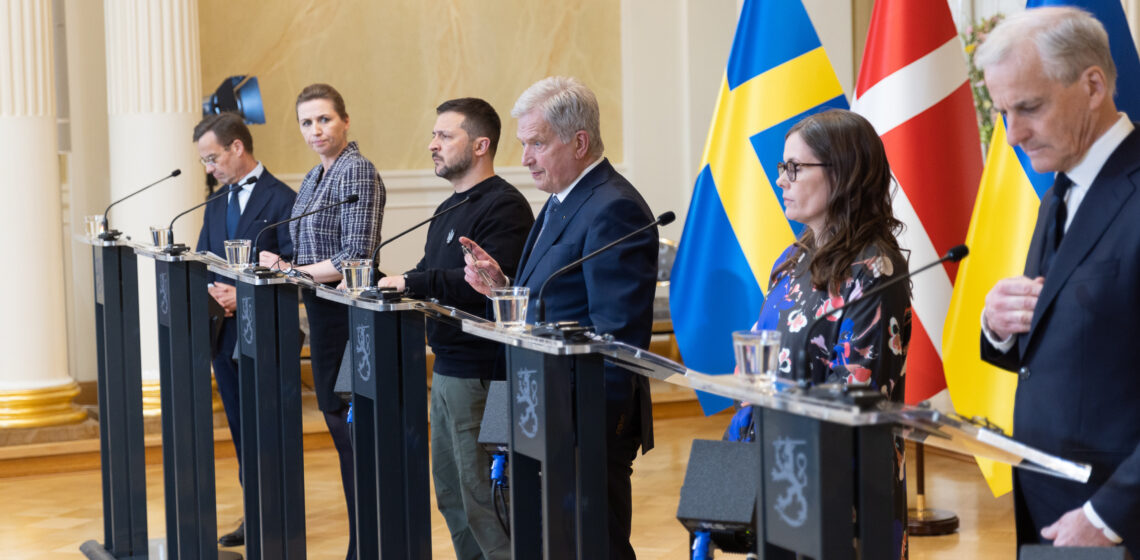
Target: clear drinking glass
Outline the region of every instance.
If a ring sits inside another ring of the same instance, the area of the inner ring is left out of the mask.
[[[529,287],[506,287],[504,288],[493,288],[491,297],[497,326],[514,330],[522,330],[525,326],[529,297]]]
[[[252,245],[252,240],[245,239],[224,240],[224,246],[228,265],[232,268],[238,270],[243,270],[251,267],[250,256]]]
[[[342,272],[347,293],[358,294],[368,289],[372,284],[372,277],[373,263],[372,259],[345,259],[342,263]]]
[[[173,238],[171,229],[166,227],[158,226],[151,226],[150,230],[155,247],[162,249],[169,247]]]
[[[105,231],[103,223],[104,215],[98,214],[96,215],[89,215],[84,217],[84,222],[85,232],[88,237],[95,240],[99,235]]]
[[[739,331],[733,332],[733,338],[737,369],[737,373],[755,385],[770,385],[775,382],[779,365],[778,356],[780,348],[781,332],[772,330],[760,330],[756,331]]]

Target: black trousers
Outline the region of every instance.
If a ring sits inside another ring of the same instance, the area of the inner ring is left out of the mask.
[[[233,358],[237,340],[237,327],[235,317],[224,318],[220,329],[219,342],[217,351],[212,358],[213,370],[219,396],[222,402],[234,446],[239,467],[239,482],[241,478],[241,456],[240,390],[237,364]]]
[[[632,519],[632,490],[631,486],[632,464],[642,443],[639,399],[635,390],[631,390],[631,395],[623,399],[606,399],[607,490],[608,507],[609,551],[611,560],[633,560],[636,556],[630,542]]]

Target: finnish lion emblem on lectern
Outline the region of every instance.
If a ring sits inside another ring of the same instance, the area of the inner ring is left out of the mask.
[[[369,345],[370,335],[370,325],[358,325],[356,329],[357,338],[355,346],[356,362],[356,371],[359,378],[363,381],[367,382],[370,378],[371,372],[370,367],[370,349]]]
[[[252,298],[248,296],[241,299],[241,324],[243,340],[247,344],[252,344],[254,340],[253,307]]]
[[[772,483],[783,482],[789,484],[783,495],[777,496],[774,508],[779,516],[791,527],[798,528],[806,522],[808,514],[808,504],[804,494],[804,490],[807,484],[807,458],[805,453],[801,451],[797,452],[796,448],[807,443],[803,440],[794,440],[787,438],[778,438],[773,444],[775,448],[775,465],[771,472]]]
[[[159,292],[160,311],[163,316],[168,315],[170,307],[169,286],[169,275],[165,271],[159,274],[158,292]]]
[[[522,369],[518,370],[518,392],[516,396],[516,402],[525,406],[523,413],[519,418],[519,427],[528,438],[533,438],[537,435],[539,420],[537,415],[538,387],[537,380],[533,379],[533,375],[537,370]]]

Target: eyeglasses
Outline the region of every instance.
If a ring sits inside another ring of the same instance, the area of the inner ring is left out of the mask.
[[[827,163],[812,163],[786,162],[777,162],[777,168],[779,173],[785,173],[790,182],[795,182],[799,171],[801,167],[815,166],[826,167],[831,165]]]
[[[200,161],[203,166],[216,165],[216,163],[221,154],[212,154],[204,158],[200,158]],[[227,145],[223,150],[223,152],[228,152],[231,145]]]

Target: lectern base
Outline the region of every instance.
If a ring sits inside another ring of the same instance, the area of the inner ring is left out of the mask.
[[[908,509],[908,528],[910,536],[934,536],[950,534],[958,530],[959,526],[959,519],[953,512],[936,509]]]
[[[166,558],[165,539],[151,539],[148,543],[148,555],[134,555],[126,557],[116,557],[104,548],[101,544],[94,540],[85,541],[80,547],[80,552],[87,558],[91,560],[142,560]],[[230,551],[218,551],[218,560],[243,560],[243,556],[239,553]]]

